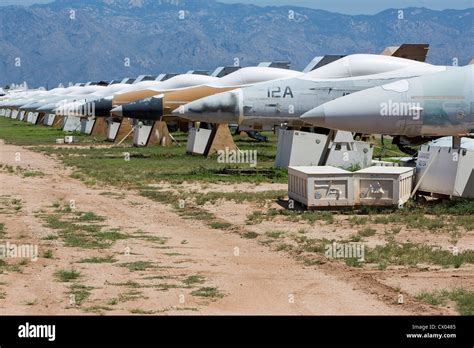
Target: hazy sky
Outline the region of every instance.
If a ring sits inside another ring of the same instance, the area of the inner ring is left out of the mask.
[[[218,0],[222,2],[233,3],[246,3],[260,5],[264,6],[269,5],[292,5],[322,9],[335,12],[353,14],[373,14],[389,8],[421,7],[425,7],[438,10],[445,9],[462,9],[474,7],[474,0],[384,0]],[[54,0],[0,0],[0,5],[29,5],[35,3],[44,3],[51,2]]]

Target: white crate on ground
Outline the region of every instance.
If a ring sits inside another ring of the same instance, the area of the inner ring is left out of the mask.
[[[352,206],[354,203],[354,192],[353,173],[339,168],[328,166],[297,166],[288,168],[288,192],[289,198],[301,203],[308,207]]]
[[[409,200],[415,183],[415,168],[407,167],[396,167],[374,166],[354,172],[354,190],[355,194],[354,199],[356,205],[372,205],[381,206],[390,205],[401,206]]]

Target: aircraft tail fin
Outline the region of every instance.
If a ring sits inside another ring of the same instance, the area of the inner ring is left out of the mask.
[[[381,54],[391,56],[409,59],[422,62],[425,62],[428,52],[429,48],[429,44],[403,44],[400,46],[394,46],[386,47]]]
[[[284,69],[290,69],[291,63],[288,61],[271,61],[269,62],[261,62],[256,66],[261,67],[268,67]]]
[[[313,59],[306,67],[302,72],[307,73],[314,70],[319,68],[332,62],[342,58],[346,56],[344,55],[327,55],[323,56],[318,56]]]
[[[219,77],[219,78],[223,77],[240,69],[242,67],[236,66],[221,66],[223,67],[219,67],[210,75],[214,77]]]

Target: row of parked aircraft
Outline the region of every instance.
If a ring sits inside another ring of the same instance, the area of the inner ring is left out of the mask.
[[[259,129],[265,126],[316,127],[370,134],[382,134],[394,136],[394,142],[402,146],[419,144],[444,136],[474,136],[473,64],[461,67],[432,65],[419,60],[425,59],[410,59],[395,55],[354,54],[346,56],[332,56],[318,57],[302,72],[276,67],[261,65],[254,67],[220,67],[211,77],[199,71],[191,71],[185,74],[164,74],[157,76],[141,76],[137,79],[126,79],[119,81],[79,84],[71,87],[46,90],[13,91],[0,98],[0,107],[26,111],[67,116],[128,118],[141,120],[164,121],[176,120],[217,124],[235,124]],[[406,49],[404,44],[398,51]]]

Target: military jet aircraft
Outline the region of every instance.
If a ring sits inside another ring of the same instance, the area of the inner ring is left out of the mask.
[[[213,82],[192,87],[173,90],[154,90],[155,94],[145,99],[141,99],[131,103],[120,106],[112,110],[112,115],[139,119],[144,120],[160,120],[164,115],[169,114],[177,107],[193,100],[241,87],[251,85],[265,81],[275,80],[300,76],[304,74],[294,70],[258,66],[260,67],[248,67],[242,68]],[[126,101],[125,98],[130,98],[130,96],[117,96],[122,103]]]
[[[100,103],[97,102],[105,97],[126,91],[144,87],[164,81],[176,75],[177,74],[161,74],[157,76],[145,75],[140,76],[136,79],[131,79],[127,78],[121,81],[112,81],[107,88],[88,94],[73,98],[69,98],[62,100],[60,104],[48,104],[37,110],[41,112],[53,112],[58,115],[71,116],[91,116],[92,109],[86,107],[93,105],[96,106],[100,109]]]
[[[159,94],[164,91],[173,90],[214,82],[220,79],[217,77],[192,73],[187,73],[185,74],[178,75],[164,81],[145,83],[134,86],[119,93],[111,94],[101,99],[89,102],[91,104],[83,106],[86,109],[95,109],[95,117],[109,117],[111,111],[115,106],[148,96]]]
[[[302,126],[306,123],[298,117],[315,107],[337,98],[365,89],[403,79],[444,71],[449,68],[396,57],[364,54],[357,54],[344,57],[309,73],[299,77],[268,82],[227,92],[196,100],[174,110],[172,114],[188,120],[215,123],[233,123],[257,127],[268,125],[278,125],[286,123],[292,126]]]
[[[0,107],[5,107],[15,109],[21,109],[27,111],[35,111],[37,107],[39,107],[47,103],[55,102],[69,96],[78,96],[96,92],[104,87],[103,85],[95,84],[91,84],[84,86],[73,86],[65,88],[56,88],[49,91],[44,91],[26,92],[24,96],[22,95],[15,97],[8,101],[1,103]]]
[[[394,144],[417,145],[442,136],[474,136],[474,65],[469,65],[429,75],[408,79],[404,79],[388,84],[368,89],[327,102],[307,112],[301,116],[302,120],[315,126],[333,129],[371,134],[395,135]]]

